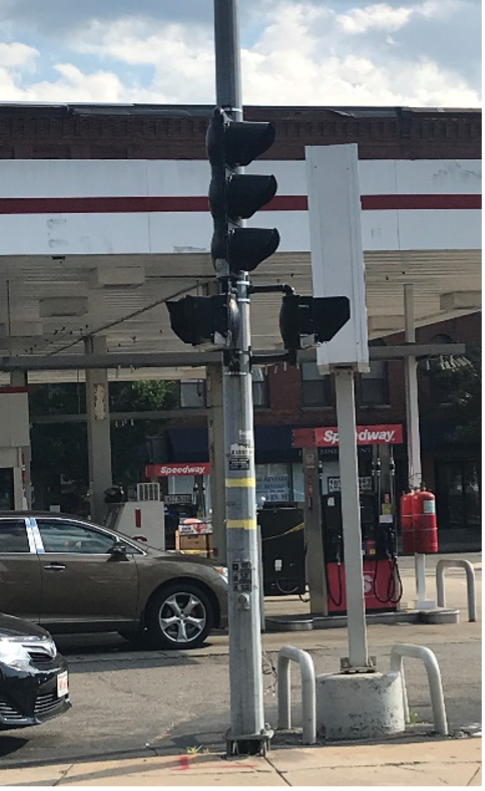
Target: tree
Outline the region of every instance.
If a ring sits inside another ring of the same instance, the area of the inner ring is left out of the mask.
[[[111,412],[134,411],[162,411],[177,406],[177,387],[175,382],[162,380],[149,380],[147,381],[123,382],[110,382],[110,408]]]
[[[54,502],[58,502],[61,495],[60,478],[61,472],[65,480],[73,480],[75,490],[86,491],[88,486],[87,431],[85,421],[62,423],[35,423],[35,417],[62,415],[86,415],[85,387],[83,382],[32,386],[29,398],[30,415],[34,423],[31,434],[32,450],[32,473],[41,488],[48,487],[53,493]],[[151,381],[119,382],[109,383],[110,412],[131,412],[160,411],[160,420],[129,420],[111,424],[113,481],[125,486],[138,481],[146,459],[146,437],[163,433],[165,423],[163,412],[177,404],[177,386],[175,382],[155,380]]]
[[[450,367],[444,370],[432,370],[433,386],[442,389],[443,395],[443,402],[450,404],[450,428],[446,437],[449,441],[477,445],[481,440],[481,345],[474,345],[467,349],[466,358],[461,359],[461,365],[453,365],[450,360]]]

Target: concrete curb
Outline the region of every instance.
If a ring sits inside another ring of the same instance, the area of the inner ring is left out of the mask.
[[[460,610],[436,608],[431,610],[408,610],[380,613],[367,613],[366,618],[367,625],[380,624],[412,623],[417,624],[457,624],[459,620]],[[266,616],[266,631],[274,632],[297,631],[308,631],[322,629],[342,628],[347,626],[347,615],[328,616],[306,615],[282,615],[280,616]]]

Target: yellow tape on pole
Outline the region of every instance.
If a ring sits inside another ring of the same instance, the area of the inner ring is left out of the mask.
[[[249,519],[245,520],[241,520],[228,519],[226,522],[226,528],[241,528],[247,530],[257,530],[257,521]]]
[[[225,482],[226,487],[239,488],[255,488],[256,484],[255,478],[234,478],[226,479]]]

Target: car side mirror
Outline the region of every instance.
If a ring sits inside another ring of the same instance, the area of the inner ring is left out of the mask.
[[[128,559],[126,546],[120,542],[116,542],[108,551],[111,556],[111,560],[116,561],[127,561]]]

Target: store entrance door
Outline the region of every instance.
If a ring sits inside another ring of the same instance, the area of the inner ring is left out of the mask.
[[[0,468],[0,510],[14,510],[15,506],[14,495],[14,473],[13,468],[7,468]]]

